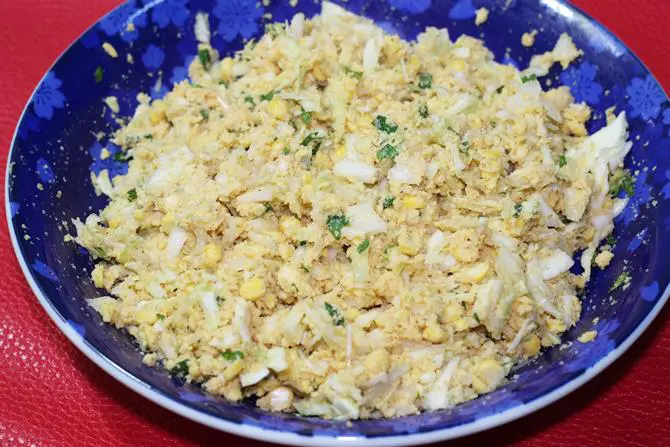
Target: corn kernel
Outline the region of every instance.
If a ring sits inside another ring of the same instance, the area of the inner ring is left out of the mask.
[[[461,318],[452,323],[454,330],[457,332],[463,331],[469,329],[470,327],[469,323],[466,318]]]
[[[462,270],[466,278],[474,282],[479,282],[485,277],[489,270],[489,265],[485,262],[480,262],[472,265]]]
[[[120,220],[115,218],[114,219],[110,219],[108,222],[108,226],[113,229],[118,227],[120,224]]]
[[[288,108],[285,101],[275,96],[267,105],[267,109],[274,117],[278,119],[282,119],[286,117],[288,113]]]
[[[504,378],[505,374],[503,367],[499,363],[492,359],[485,359],[475,366],[473,369],[478,379],[484,384],[483,389],[479,383],[475,386],[476,391],[480,392],[487,392],[495,388],[500,382]]]
[[[210,267],[215,266],[220,260],[222,256],[222,250],[220,246],[216,244],[210,243],[204,247],[204,256],[205,264]]]
[[[424,207],[425,205],[425,201],[421,197],[410,195],[408,195],[403,198],[403,204],[406,208],[415,209],[420,209]]]
[[[450,62],[448,66],[452,69],[459,72],[465,71],[466,67],[466,66],[465,62],[461,59],[455,59]]]
[[[134,217],[137,221],[141,221],[144,219],[145,215],[144,211],[142,210],[135,210],[134,213]]]
[[[441,343],[444,337],[444,332],[440,326],[434,323],[427,325],[423,332],[423,337],[427,340],[433,343]]]
[[[547,328],[550,333],[556,334],[564,332],[566,329],[565,323],[562,321],[558,320],[554,318],[548,318],[547,321]]]
[[[255,300],[259,298],[264,295],[266,290],[264,282],[259,278],[252,278],[241,285],[240,290],[240,296],[248,300]]]
[[[164,215],[161,220],[161,226],[163,231],[167,233],[171,230],[174,225],[176,221],[174,214],[170,212]]]
[[[447,305],[442,312],[441,319],[442,323],[450,323],[455,321],[462,317],[464,312],[462,307],[458,304],[453,303]]]
[[[232,58],[228,57],[227,57],[220,61],[220,69],[222,77],[225,80],[230,80],[232,76],[232,71],[233,65],[234,63]]]
[[[530,357],[535,355],[539,352],[540,348],[540,341],[538,337],[533,333],[523,344],[523,348],[526,355]]]
[[[401,252],[406,255],[411,256],[415,256],[419,252],[420,246],[405,235],[401,235],[398,239],[398,245]]]
[[[242,369],[242,361],[238,359],[239,360],[236,360],[231,364],[224,370],[223,375],[226,381],[229,381],[238,376]]]

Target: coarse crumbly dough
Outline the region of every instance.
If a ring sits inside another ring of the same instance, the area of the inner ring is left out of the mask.
[[[561,333],[574,324],[580,315],[579,291],[589,279],[592,260],[602,240],[612,231],[613,212],[622,204],[610,197],[610,174],[619,168],[630,147],[624,113],[590,137],[585,126],[591,112],[585,104],[575,104],[566,86],[544,92],[535,78],[557,61],[565,66],[580,54],[566,34],[553,51],[537,57],[526,72],[497,63],[481,41],[464,35],[452,43],[446,30],[429,28],[413,44],[387,34],[370,22],[326,2],[322,15],[308,21],[298,13],[288,26],[272,25],[264,37],[232,58],[221,58],[208,44],[207,16],[198,18],[199,57],[190,68],[191,83],[182,81],[160,101],[140,96],[141,104],[130,121],[113,136],[123,148],[120,159],[130,159],[128,173],[110,180],[107,170],[92,178],[96,189],[111,199],[107,208],[76,223],[76,240],[97,258],[91,280],[110,295],[89,300],[105,321],[128,330],[140,343],[146,363],[160,365],[186,380],[202,383],[206,390],[235,401],[254,394],[264,409],[343,419],[393,417],[446,408],[496,389],[515,365],[560,342]],[[580,276],[569,272],[576,251],[583,250]]]

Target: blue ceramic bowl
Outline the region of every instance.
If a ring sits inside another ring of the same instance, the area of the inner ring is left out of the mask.
[[[62,239],[73,227],[65,223],[103,208],[105,200],[94,195],[89,173],[107,169],[114,175],[123,174],[127,166],[110,157],[102,161],[100,154],[105,141],[96,142],[96,132],[111,132],[117,125],[100,99],[112,95],[119,97],[121,114],[130,115],[136,106],[136,94],[145,91],[155,98],[163,96],[173,83],[184,79],[197,48],[192,30],[196,11],[210,13],[214,47],[226,55],[242,47],[244,40],[260,35],[270,14],[273,20],[285,21],[300,10],[310,17],[321,9],[314,1],[301,0],[295,8],[281,0],[262,7],[257,0],[130,0],[99,21],[63,54],[43,78],[24,111],[14,139],[7,171],[7,213],[14,246],[25,274],[38,299],[63,332],[94,362],[132,389],[159,404],[189,418],[226,431],[271,441],[304,445],[407,445],[441,440],[468,434],[512,420],[549,404],[589,380],[624,352],[649,324],[668,298],[670,274],[659,255],[670,252],[670,110],[666,95],[651,74],[625,46],[599,24],[560,0],[533,0],[348,0],[343,6],[376,21],[388,31],[411,40],[427,26],[447,27],[453,39],[464,32],[484,40],[500,61],[524,67],[532,54],[550,49],[562,31],[570,33],[585,56],[567,70],[549,73],[553,84],[567,84],[578,101],[586,101],[595,111],[589,130],[601,128],[605,110],[612,106],[627,113],[634,147],[626,165],[636,174],[635,191],[625,211],[616,219],[616,258],[605,271],[596,271],[584,295],[583,317],[564,337],[570,342],[587,330],[597,329],[598,337],[590,344],[574,343],[567,349],[549,349],[531,364],[520,369],[509,383],[492,393],[449,410],[396,419],[337,422],[264,412],[247,403],[232,404],[169,377],[165,372],[143,365],[136,345],[126,333],[104,324],[83,300],[100,295],[89,279],[92,263],[86,251]],[[541,30],[533,49],[520,46],[521,33],[534,28]],[[625,270],[631,274],[630,286],[610,293],[612,282]],[[485,6],[492,11],[488,22],[479,28],[474,25],[475,9]],[[114,60],[100,46],[109,41],[120,55]]]

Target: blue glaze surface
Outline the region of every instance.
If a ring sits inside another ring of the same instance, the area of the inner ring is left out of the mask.
[[[604,111],[613,106],[628,113],[633,149],[625,164],[636,174],[635,192],[624,212],[616,219],[615,261],[604,271],[596,270],[584,296],[582,319],[564,337],[573,342],[567,349],[550,348],[532,363],[519,369],[509,383],[492,393],[449,410],[389,420],[355,421],[351,424],[263,412],[249,403],[232,404],[203,392],[198,386],[181,383],[160,370],[144,366],[134,341],[124,332],[102,323],[98,315],[85,305],[84,299],[101,295],[88,278],[93,264],[86,251],[62,239],[73,229],[69,220],[95,212],[105,205],[105,199],[94,195],[89,173],[107,169],[112,176],[126,173],[127,166],[111,157],[101,160],[103,146],[114,154],[118,147],[95,138],[97,132],[111,133],[117,125],[101,98],[118,96],[122,116],[130,116],[137,104],[136,97],[140,91],[161,98],[173,84],[187,77],[187,67],[198,51],[193,29],[196,11],[209,12],[213,45],[223,56],[241,48],[245,40],[259,35],[268,21],[287,20],[300,11],[311,17],[321,8],[313,1],[301,0],[295,8],[286,1],[275,1],[264,7],[254,0],[130,0],[97,23],[66,51],[45,76],[25,109],[12,149],[8,182],[8,211],[20,253],[38,287],[56,313],[96,353],[144,383],[154,392],[198,411],[239,424],[309,436],[381,437],[439,430],[459,426],[532,402],[578,377],[626,340],[653,310],[670,280],[670,272],[659,256],[670,251],[670,109],[666,95],[650,73],[622,43],[589,18],[561,2],[553,0],[402,0],[372,1],[350,0],[342,6],[368,17],[404,38],[411,39],[428,26],[447,27],[453,39],[464,33],[483,39],[499,60],[524,68],[532,55],[551,49],[561,32],[568,32],[585,55],[565,71],[554,69],[547,77],[554,84],[568,85],[576,99],[587,103],[596,112],[588,127],[592,131],[604,126]],[[532,50],[519,44],[522,33],[533,28],[542,29]],[[610,284],[625,270],[632,275],[629,287],[609,293]],[[492,10],[488,22],[480,28],[474,25],[475,10],[482,6]],[[595,341],[585,344],[574,341],[582,332],[594,329],[599,332]],[[121,55],[116,59],[109,58],[100,45],[109,41]],[[103,73],[101,81],[94,74],[99,66]]]

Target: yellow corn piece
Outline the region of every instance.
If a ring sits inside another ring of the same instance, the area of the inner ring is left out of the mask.
[[[252,278],[241,285],[240,290],[240,296],[248,300],[254,301],[264,295],[266,290],[264,282],[259,278]]]
[[[222,256],[222,250],[220,246],[216,244],[210,243],[205,246],[204,251],[204,259],[206,265],[212,267],[217,265],[220,260]]]

